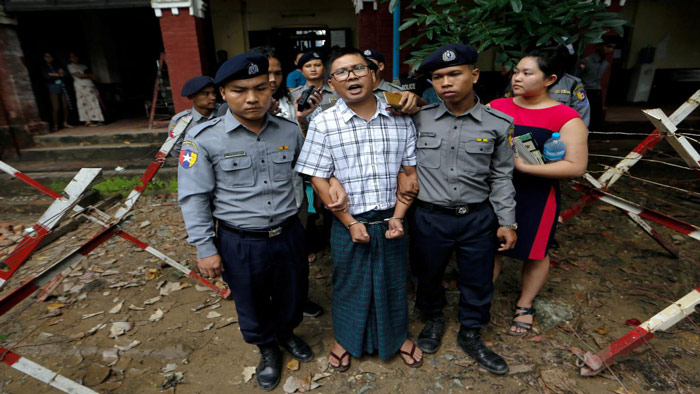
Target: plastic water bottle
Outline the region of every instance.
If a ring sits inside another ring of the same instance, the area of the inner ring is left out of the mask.
[[[553,133],[551,138],[546,141],[544,147],[544,157],[547,162],[553,162],[561,160],[565,157],[565,153],[566,149],[564,143],[560,139],[560,133]]]

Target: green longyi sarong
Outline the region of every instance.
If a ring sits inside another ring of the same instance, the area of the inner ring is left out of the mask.
[[[387,360],[396,354],[407,337],[408,311],[406,283],[407,265],[407,245],[406,236],[398,239],[385,239],[385,233],[388,227],[386,223],[366,225],[371,240],[368,244],[353,243],[349,231],[339,220],[334,219],[331,231],[331,245],[333,265],[333,280],[332,313],[335,339],[354,357],[359,358],[365,353],[373,353],[377,350],[381,360]],[[385,219],[393,216],[393,209],[381,211],[371,211],[355,216],[356,220],[363,222],[371,222]]]

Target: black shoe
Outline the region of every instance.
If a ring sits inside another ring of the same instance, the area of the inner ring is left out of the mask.
[[[499,375],[505,374],[509,371],[509,367],[503,358],[491,350],[483,342],[479,330],[460,328],[457,340],[459,347],[474,359],[484,368],[490,372]]]
[[[441,345],[441,341],[445,328],[445,322],[444,317],[440,316],[438,317],[434,317],[427,320],[424,327],[418,337],[416,344],[424,353],[431,354],[437,352]]]
[[[310,346],[301,339],[292,333],[278,337],[277,341],[281,347],[289,351],[292,356],[296,359],[303,362],[310,361],[314,356],[313,352]]]
[[[259,346],[261,357],[260,362],[256,370],[256,378],[258,385],[262,390],[269,391],[273,390],[279,383],[281,379],[282,357],[279,347],[274,343]]]
[[[303,315],[307,317],[316,317],[320,316],[324,312],[321,306],[307,299],[305,302],[303,310]]]

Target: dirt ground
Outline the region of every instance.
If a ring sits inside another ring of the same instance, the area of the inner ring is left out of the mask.
[[[603,202],[596,202],[575,218],[558,227],[557,238],[561,248],[552,250],[553,263],[548,281],[538,297],[545,311],[551,304],[563,311],[565,321],[552,328],[543,327],[544,316],[537,318],[534,332],[523,338],[505,335],[519,288],[520,262],[510,261],[496,284],[491,323],[484,331],[484,339],[508,361],[512,372],[500,378],[481,369],[456,345],[456,305],[459,295],[449,271],[445,280],[449,303],[445,312],[449,320],[442,348],[418,369],[406,368],[398,357],[386,363],[371,355],[359,360],[353,359],[351,370],[341,374],[327,369],[327,356],[333,340],[330,315],[331,263],[328,253],[310,266],[310,298],[322,305],[327,312],[318,318],[305,318],[296,333],[310,343],[316,355],[315,360],[284,371],[281,384],[274,392],[282,393],[289,377],[308,383],[315,376],[315,393],[456,393],[460,392],[555,393],[700,392],[700,316],[696,313],[615,364],[612,369],[594,377],[580,377],[570,347],[598,351],[632,329],[625,322],[633,318],[643,322],[700,284],[698,242],[655,224],[651,225],[681,252],[681,259],[673,258],[621,212]],[[122,239],[115,238],[95,250],[73,268],[48,301],[41,303],[31,297],[0,318],[0,344],[26,357],[102,393],[202,393],[261,392],[246,371],[259,363],[256,348],[244,343],[238,329],[233,301],[227,301]],[[142,198],[122,228],[177,260],[193,266],[196,251],[186,243],[182,218],[174,195],[153,195]],[[618,195],[700,226],[698,194],[690,195],[625,177],[612,190]],[[0,297],[98,232],[98,226],[85,224],[37,252],[4,288]],[[29,226],[37,220],[49,200],[28,190],[26,195],[1,198],[0,221]],[[650,164],[636,166],[631,174],[699,192],[700,182],[688,171]],[[0,368],[1,393],[52,393],[56,390],[3,364]],[[591,151],[623,156],[638,140],[591,142]],[[410,334],[415,339],[423,325],[412,305],[413,294],[409,294]],[[582,194],[571,189],[572,181],[562,182],[563,206],[567,207]],[[589,169],[594,175],[617,160],[593,157]],[[128,331],[114,338],[109,334],[121,325],[114,322],[127,322]],[[672,162],[669,153],[658,152],[648,157]],[[292,359],[285,353],[285,365]]]

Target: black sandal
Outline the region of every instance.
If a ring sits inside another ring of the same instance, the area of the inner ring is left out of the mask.
[[[511,325],[517,328],[520,328],[526,330],[522,332],[513,331],[510,327],[507,331],[508,335],[519,336],[523,336],[527,334],[532,328],[534,321],[535,307],[523,307],[516,305],[515,312]],[[525,316],[528,315],[533,315],[533,323],[530,323],[514,320],[518,317]],[[517,312],[519,310],[522,312]]]
[[[413,362],[409,364],[405,358],[400,356],[402,360],[408,367],[412,368],[416,368],[420,367],[423,363],[423,358],[422,356],[420,360],[416,360],[414,356],[414,355],[417,348],[416,343],[411,341],[412,345],[411,350],[407,352],[401,349],[399,349],[399,353],[404,354],[402,355],[407,355]]]
[[[350,367],[350,362],[351,360],[349,352],[346,349],[340,356],[336,355],[332,350],[330,353],[330,357],[335,359],[338,360],[338,366],[336,366],[332,365],[329,360],[329,366],[335,370],[341,373],[347,371]],[[347,365],[343,365],[342,360],[347,356],[349,361]]]

